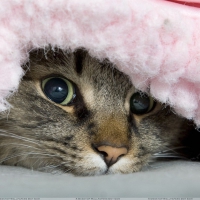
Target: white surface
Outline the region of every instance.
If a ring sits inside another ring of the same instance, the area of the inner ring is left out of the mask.
[[[43,173],[17,167],[0,166],[0,197],[63,197],[124,197],[128,198],[133,197],[200,197],[200,163],[193,162],[173,161],[175,162],[157,163],[142,172],[125,175],[109,175],[94,177],[75,177],[72,175],[68,174],[52,175],[54,174]]]

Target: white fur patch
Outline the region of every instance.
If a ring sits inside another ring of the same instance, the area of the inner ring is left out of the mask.
[[[103,174],[107,171],[107,167],[103,159],[98,155],[94,153],[88,153],[86,157],[85,156],[85,161],[82,167],[87,169],[89,172],[91,167],[91,169],[95,168],[95,173],[94,170],[92,170],[92,174],[95,175],[99,175]]]

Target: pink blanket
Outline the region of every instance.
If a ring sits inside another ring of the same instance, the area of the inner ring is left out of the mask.
[[[134,85],[143,91],[148,90],[157,100],[171,105],[176,113],[190,119],[194,120],[197,125],[200,125],[200,0],[186,1],[171,0],[167,1],[163,0],[73,0],[36,0],[32,1],[20,0],[4,0],[0,2],[0,111],[4,111],[10,107],[6,100],[13,92],[17,92],[18,85],[24,73],[20,66],[28,60],[30,50],[47,46],[49,44],[65,49],[71,48],[73,50],[79,47],[85,47],[94,56],[100,58],[109,58],[111,62],[115,63],[118,69],[129,75]]]

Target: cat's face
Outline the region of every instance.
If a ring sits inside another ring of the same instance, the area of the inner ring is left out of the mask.
[[[24,166],[30,168],[40,170],[53,171],[60,170],[64,172],[69,172],[78,175],[95,175],[115,173],[131,173],[139,170],[150,162],[154,153],[176,146],[183,134],[183,126],[184,120],[175,116],[168,108],[164,108],[161,104],[154,102],[152,98],[139,93],[132,85],[127,77],[115,69],[107,62],[101,62],[91,57],[85,52],[80,50],[74,53],[64,53],[58,49],[56,53],[49,52],[43,53],[44,50],[31,53],[30,67],[20,84],[18,92],[8,100],[12,106],[9,112],[0,114],[0,161],[4,164]]]

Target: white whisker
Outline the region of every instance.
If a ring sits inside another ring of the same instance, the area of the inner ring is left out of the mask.
[[[39,156],[37,155],[42,156],[40,155],[45,156],[46,155],[48,157],[57,157],[54,155],[42,153],[30,152],[27,153],[23,153],[19,154],[4,158],[5,159],[0,160],[0,163],[2,163],[13,158],[21,156],[25,156],[28,157],[29,155],[29,158],[33,158],[35,157],[30,157],[30,155],[35,155]]]
[[[59,174],[57,173],[61,174],[65,173],[60,169],[58,168],[61,167],[62,167],[62,163],[58,165],[54,165],[50,164],[52,165],[47,165],[43,167],[37,168],[37,170],[42,171],[50,172],[54,174]]]
[[[56,168],[62,166],[62,164],[58,164],[60,165],[49,165],[39,168],[40,169],[51,169]]]
[[[39,148],[28,145],[23,144],[19,143],[6,143],[4,144],[0,144],[0,147],[4,146],[13,145],[15,145],[12,147],[17,146],[21,146],[33,149],[41,150]]]
[[[35,141],[32,139],[17,135],[13,133],[8,132],[1,129],[0,130],[0,136],[2,136],[14,138],[28,142],[33,143],[37,145],[39,145],[37,141]]]
[[[168,148],[170,147],[165,147],[165,149],[157,153],[154,153],[152,156],[152,158],[171,158],[184,159],[188,159],[185,156],[175,150],[187,149],[186,148],[188,147],[186,146],[178,146],[180,147]]]
[[[160,155],[154,155],[155,158],[186,158],[184,156],[174,155],[168,155],[162,154]]]
[[[64,170],[64,173],[69,173],[73,170],[77,169],[79,167],[72,167],[66,170]]]
[[[186,146],[178,146],[180,147],[168,148],[170,147],[164,147],[167,149],[160,152],[162,153],[169,152],[171,151],[175,153],[178,153],[174,150],[182,149],[186,149],[188,147]]]

